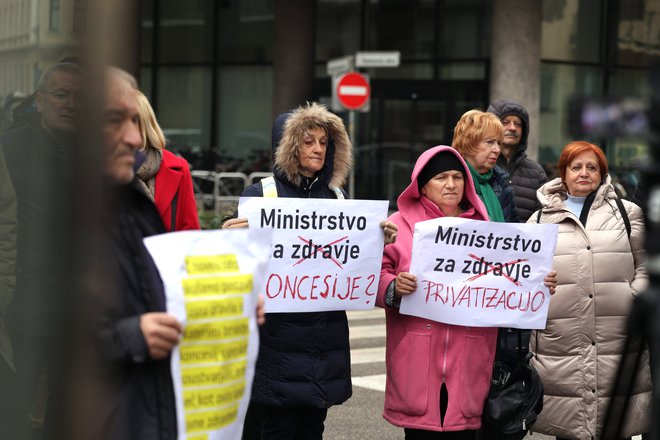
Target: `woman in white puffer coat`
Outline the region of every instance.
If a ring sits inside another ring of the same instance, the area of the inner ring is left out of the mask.
[[[626,200],[621,200],[630,224],[629,236],[608,171],[607,159],[600,148],[587,142],[577,141],[568,144],[561,153],[559,164],[561,176],[543,185],[537,193],[542,209],[531,216],[528,222],[553,223],[560,226],[553,266],[558,274],[558,287],[550,302],[546,329],[532,332],[529,349],[535,354],[532,360],[542,379],[545,388],[544,407],[534,427],[535,431],[562,439],[592,440],[600,438],[618,364],[624,351],[640,350],[638,344],[626,345],[626,322],[634,297],[646,288],[648,277],[645,267],[643,213],[638,206]],[[634,387],[622,435],[627,438],[648,431],[651,411],[651,383],[648,353],[645,349]]]

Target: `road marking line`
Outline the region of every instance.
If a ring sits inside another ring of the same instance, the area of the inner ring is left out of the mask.
[[[385,315],[383,310],[379,308],[373,308],[375,309],[360,311],[348,311],[347,314],[349,321],[354,320],[377,319],[384,319]]]
[[[378,324],[376,325],[368,325],[354,326],[350,328],[350,340],[352,341],[362,339],[386,337],[386,328],[384,324]]]
[[[385,362],[385,347],[377,347],[373,348],[365,348],[361,349],[351,350],[351,364],[354,365],[370,363],[381,362]]]
[[[352,384],[359,387],[384,392],[385,388],[386,374],[380,374],[378,375],[364,376],[360,377],[356,377],[352,378]]]

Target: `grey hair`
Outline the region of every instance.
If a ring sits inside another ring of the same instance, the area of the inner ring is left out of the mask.
[[[134,89],[138,89],[138,83],[136,79],[133,75],[126,71],[120,68],[112,66],[108,66],[106,69],[106,81],[114,80],[118,80],[127,83],[130,87]]]
[[[37,90],[41,91],[45,91],[47,85],[51,77],[54,72],[60,71],[76,75],[82,76],[84,72],[82,68],[77,64],[70,62],[61,62],[52,65],[45,70],[42,74],[37,85]]]

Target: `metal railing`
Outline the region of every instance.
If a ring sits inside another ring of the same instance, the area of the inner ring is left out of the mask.
[[[195,195],[196,200],[203,204],[205,209],[213,210],[216,215],[220,215],[223,207],[237,202],[242,192],[249,186],[265,177],[271,176],[272,172],[254,172],[248,175],[241,172],[217,172],[205,170],[191,170]]]

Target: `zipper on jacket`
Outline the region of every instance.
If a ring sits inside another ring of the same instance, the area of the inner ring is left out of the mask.
[[[442,384],[446,383],[446,367],[447,363],[446,362],[448,349],[449,341],[449,328],[447,325],[446,332],[444,351],[443,357],[442,378]]]
[[[447,357],[449,341],[449,326],[446,326],[446,330],[443,359],[442,374],[442,379],[439,398],[440,421],[440,425],[442,428],[444,420],[442,400],[443,392],[443,388],[447,394],[446,379],[447,361]],[[445,400],[445,405],[449,404],[448,403],[448,394]],[[445,407],[445,415],[447,409]]]

